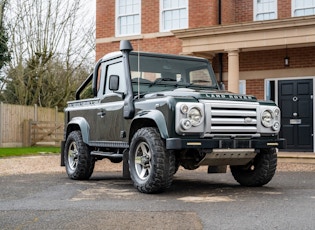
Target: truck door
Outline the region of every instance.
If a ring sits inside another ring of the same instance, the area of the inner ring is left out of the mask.
[[[99,83],[100,85],[98,92],[98,98],[100,98],[100,103],[99,107],[96,112],[95,116],[96,126],[95,130],[90,130],[90,136],[92,141],[101,142],[102,146],[111,145],[113,141],[121,141],[121,130],[123,130],[123,105],[124,107],[123,94],[126,90],[123,64],[121,58],[106,62],[102,67],[101,74],[102,76]],[[119,88],[117,93],[110,90],[109,87],[109,76],[114,75],[119,76]]]

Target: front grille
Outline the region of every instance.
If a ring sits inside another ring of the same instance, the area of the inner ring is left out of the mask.
[[[207,121],[206,134],[253,134],[257,133],[257,103],[239,102],[225,102],[218,103],[206,103],[206,116]]]

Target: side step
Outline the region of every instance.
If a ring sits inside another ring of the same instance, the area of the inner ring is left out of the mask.
[[[96,156],[100,156],[106,158],[107,158],[112,161],[116,163],[118,163],[122,161],[123,159],[123,154],[121,154],[110,152],[95,151],[91,151],[91,155]]]

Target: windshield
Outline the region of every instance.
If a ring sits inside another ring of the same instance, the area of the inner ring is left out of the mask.
[[[130,65],[133,88],[134,93],[144,94],[169,90],[174,90],[174,88],[182,88],[205,89],[205,90],[210,89],[217,88],[217,83],[213,72],[210,63],[201,59],[183,57],[179,57],[168,55],[161,56],[163,55],[141,54],[133,53],[130,57]]]

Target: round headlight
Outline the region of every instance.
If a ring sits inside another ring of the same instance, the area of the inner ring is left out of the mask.
[[[200,124],[202,120],[202,116],[201,112],[198,108],[194,107],[190,109],[188,113],[188,118],[191,122],[193,126],[196,126]]]
[[[280,108],[279,110],[278,108],[274,110],[274,117],[277,118],[280,116]]]
[[[186,119],[182,119],[184,120],[181,120],[181,125],[182,129],[187,130],[191,128],[192,126],[192,122],[191,124],[190,120]]]
[[[279,131],[280,129],[280,123],[279,122],[275,122],[272,127],[273,130],[275,131]]]
[[[262,119],[261,121],[264,126],[269,128],[270,127],[273,125],[273,119],[272,112],[268,110],[265,110],[262,114]]]
[[[189,109],[187,105],[186,104],[182,104],[180,108],[180,109],[183,114],[187,114],[187,113]]]

